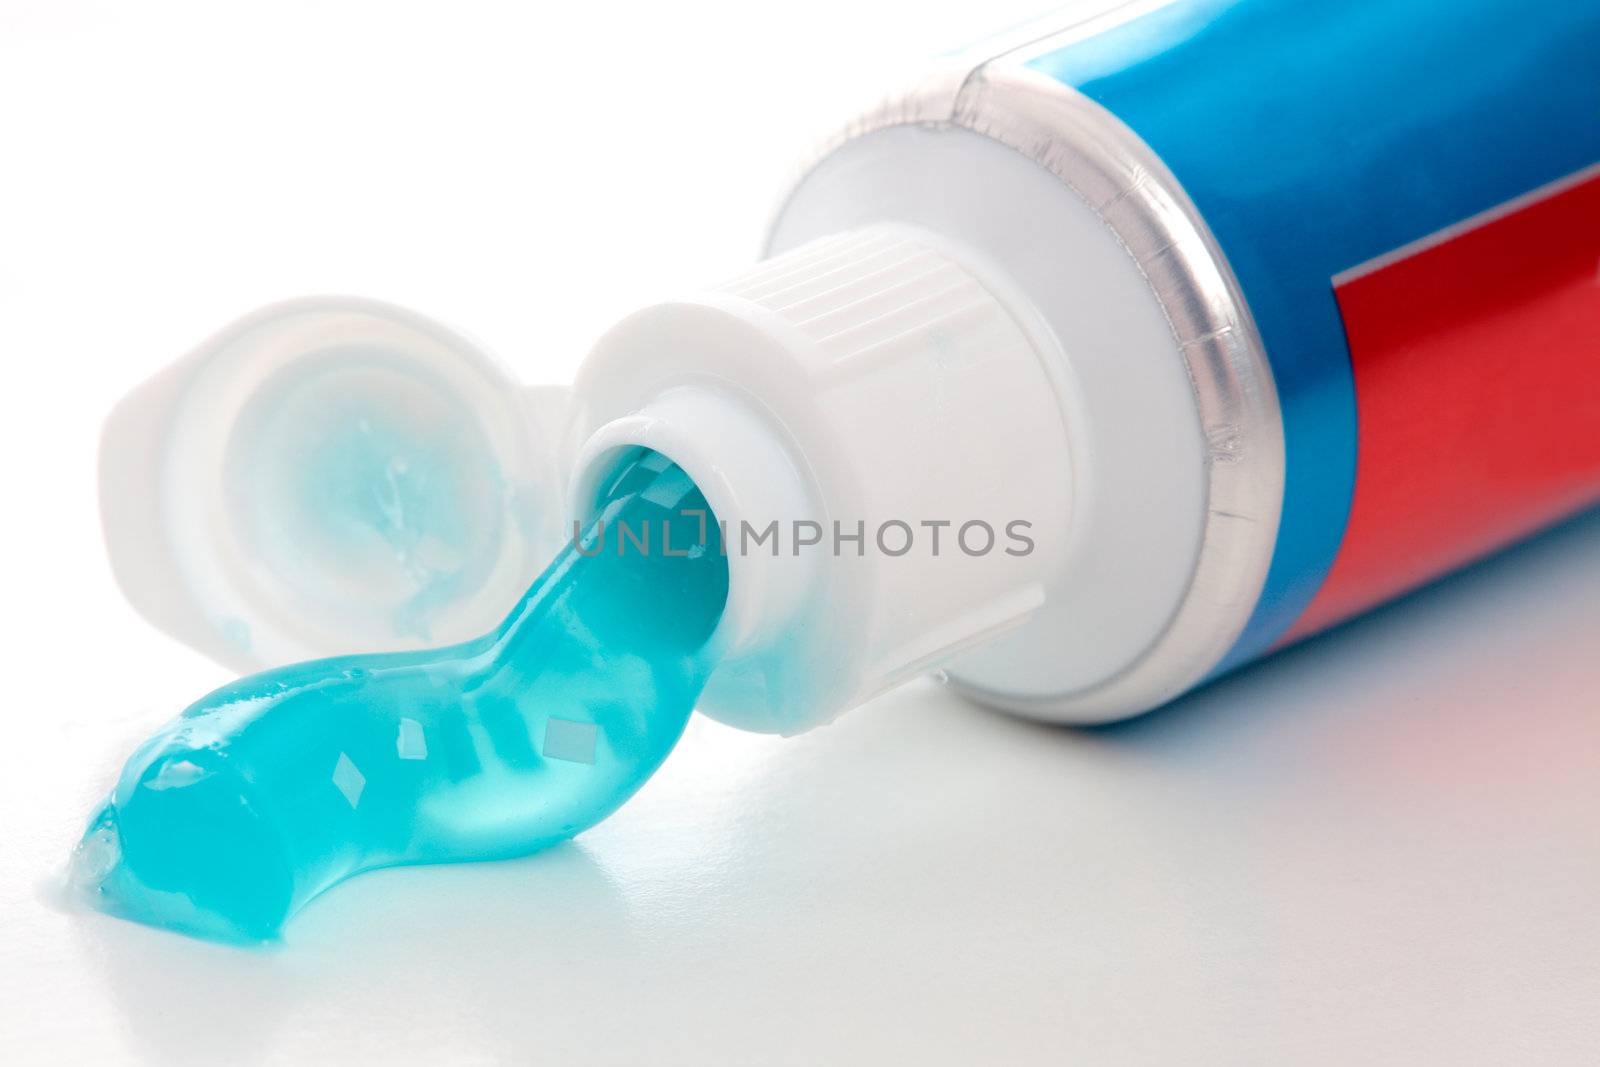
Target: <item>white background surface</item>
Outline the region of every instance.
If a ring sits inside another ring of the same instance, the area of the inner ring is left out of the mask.
[[[546,12],[473,3],[135,4],[0,0],[0,418],[6,485],[6,672],[0,769],[0,1057],[7,1062],[1066,1062],[1600,1062],[1600,518],[1593,517],[1132,725],[1090,733],[1038,728],[976,710],[928,684],[906,689],[797,741],[753,737],[697,721],[669,766],[618,816],[573,844],[522,862],[365,875],[309,907],[274,953],[222,948],[52,906],[49,883],[130,744],[224,675],[150,630],[118,598],[98,543],[93,459],[99,418],[125,390],[240,311],[309,290],[357,292],[408,304],[474,332],[532,380],[562,380],[608,321],[637,303],[731,273],[753,254],[771,201],[813,136],[849,115],[898,68],[1029,15],[1039,2],[572,5]]]

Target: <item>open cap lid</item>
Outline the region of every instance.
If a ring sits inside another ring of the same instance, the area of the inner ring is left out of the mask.
[[[312,297],[268,306],[232,324],[134,390],[112,411],[102,437],[99,499],[114,574],[132,604],[160,629],[239,672],[328,655],[440,645],[477,636],[495,625],[559,547],[563,533],[569,391],[558,387],[526,388],[472,340],[422,316],[384,303],[349,297]]]

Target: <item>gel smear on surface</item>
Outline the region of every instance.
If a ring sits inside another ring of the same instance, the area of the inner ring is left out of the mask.
[[[727,565],[708,506],[687,475],[659,454],[638,451],[621,464],[583,541],[565,548],[496,630],[476,640],[438,650],[342,657],[284,667],[239,680],[199,700],[132,754],[104,808],[92,820],[74,856],[71,882],[104,911],[214,939],[256,941],[273,938],[287,918],[323,890],[358,872],[390,865],[492,859],[523,855],[569,838],[612,813],[656,770],[676,742],[718,656],[713,639],[727,597]],[[618,536],[624,524],[650,543]]]

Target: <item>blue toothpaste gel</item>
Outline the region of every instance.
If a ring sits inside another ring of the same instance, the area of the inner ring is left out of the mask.
[[[676,742],[718,656],[712,638],[727,599],[727,565],[708,506],[687,475],[659,454],[640,451],[620,465],[581,543],[566,546],[496,630],[478,639],[438,650],[332,658],[268,671],[225,686],[194,704],[132,754],[104,808],[92,820],[74,856],[72,879],[103,911],[224,941],[272,939],[286,919],[320,892],[360,871],[392,865],[491,859],[523,855],[567,839],[611,814],[656,770]]]

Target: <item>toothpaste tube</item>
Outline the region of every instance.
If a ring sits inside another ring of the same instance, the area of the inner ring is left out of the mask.
[[[230,327],[134,393],[107,424],[101,494],[115,572],[134,604],[165,630],[241,670],[336,653],[436,645],[485,633],[597,501],[597,485],[629,449],[651,448],[683,468],[720,520],[729,561],[724,654],[700,708],[749,729],[798,733],[906,679],[935,670],[981,701],[1053,722],[1104,722],[1153,708],[1230,669],[1377,604],[1600,501],[1600,8],[1478,0],[1307,5],[1280,0],[1179,0],[1030,27],[949,59],[823,144],[776,211],[766,259],[732,282],[630,315],[599,340],[571,389],[528,390],[468,340],[409,311],[332,297],[277,305]]]

